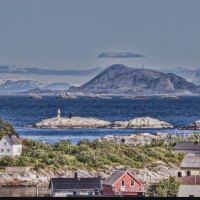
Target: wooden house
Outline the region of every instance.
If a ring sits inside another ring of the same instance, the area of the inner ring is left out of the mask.
[[[182,176],[199,175],[200,175],[200,154],[186,154],[182,162],[181,161],[180,169],[181,167]]]
[[[143,197],[145,196],[144,185],[137,180],[130,172],[126,171],[114,171],[108,178],[103,181],[103,194],[107,196],[111,196],[136,197]]]
[[[178,195],[176,196],[181,197],[200,197],[200,176],[198,175],[191,175],[193,176],[178,177],[178,181],[180,182],[179,190],[178,191]]]
[[[50,195],[52,197],[59,197],[78,196],[95,196],[93,195],[100,196],[102,193],[102,186],[101,177],[89,178],[79,178],[77,175],[77,173],[75,173],[75,177],[71,178],[51,178],[49,183]]]
[[[21,155],[22,151],[22,143],[20,139],[13,135],[5,135],[7,136],[3,136],[3,137],[0,141],[0,156],[8,156],[12,157]]]

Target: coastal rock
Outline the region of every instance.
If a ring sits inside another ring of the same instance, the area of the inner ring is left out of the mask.
[[[200,130],[200,120],[198,120],[189,125],[181,128],[181,129],[192,130]]]
[[[69,118],[59,117],[55,117],[57,118],[52,118],[43,120],[40,122],[35,124],[33,127],[40,128],[102,128],[107,126],[111,124],[109,123],[111,122],[103,120],[95,118],[89,117],[88,118],[84,117],[73,117]]]
[[[164,121],[160,121],[160,120],[149,117],[139,117],[141,118],[137,118],[127,121],[117,121],[114,123],[114,127],[125,128],[172,128],[174,127],[170,124]]]
[[[72,116],[67,118],[68,117],[60,117],[60,110],[58,110],[58,116],[54,118],[46,119],[39,122],[34,125],[28,127],[41,128],[134,128],[172,128],[174,127],[170,124],[164,121],[160,121],[160,120],[149,117],[145,117],[137,118],[127,121],[117,121],[113,123],[112,122],[99,119],[91,117],[76,117]]]

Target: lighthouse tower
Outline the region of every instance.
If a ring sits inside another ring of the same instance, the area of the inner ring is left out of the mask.
[[[61,113],[60,109],[58,109],[57,114],[57,118],[60,118]]]

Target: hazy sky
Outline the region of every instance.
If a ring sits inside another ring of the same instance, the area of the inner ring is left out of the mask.
[[[80,69],[105,66],[114,63],[123,63],[132,66],[141,66],[144,61],[146,68],[186,67],[196,68],[200,66],[200,0],[0,0],[0,64],[14,64],[20,67],[26,67],[61,68],[70,69],[75,68]],[[105,52],[131,52],[135,54],[141,54],[146,58],[98,58],[98,55]]]

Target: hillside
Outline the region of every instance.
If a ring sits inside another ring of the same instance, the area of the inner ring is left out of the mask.
[[[164,73],[157,71],[149,69],[138,68],[134,68],[128,67],[124,65],[117,64],[109,67],[95,77],[91,80],[83,85],[79,87],[71,87],[69,90],[70,92],[90,94],[114,94],[120,95],[124,94],[139,95],[174,94],[184,95],[196,94],[200,94],[200,88],[192,83],[189,82],[185,79],[172,73]]]

